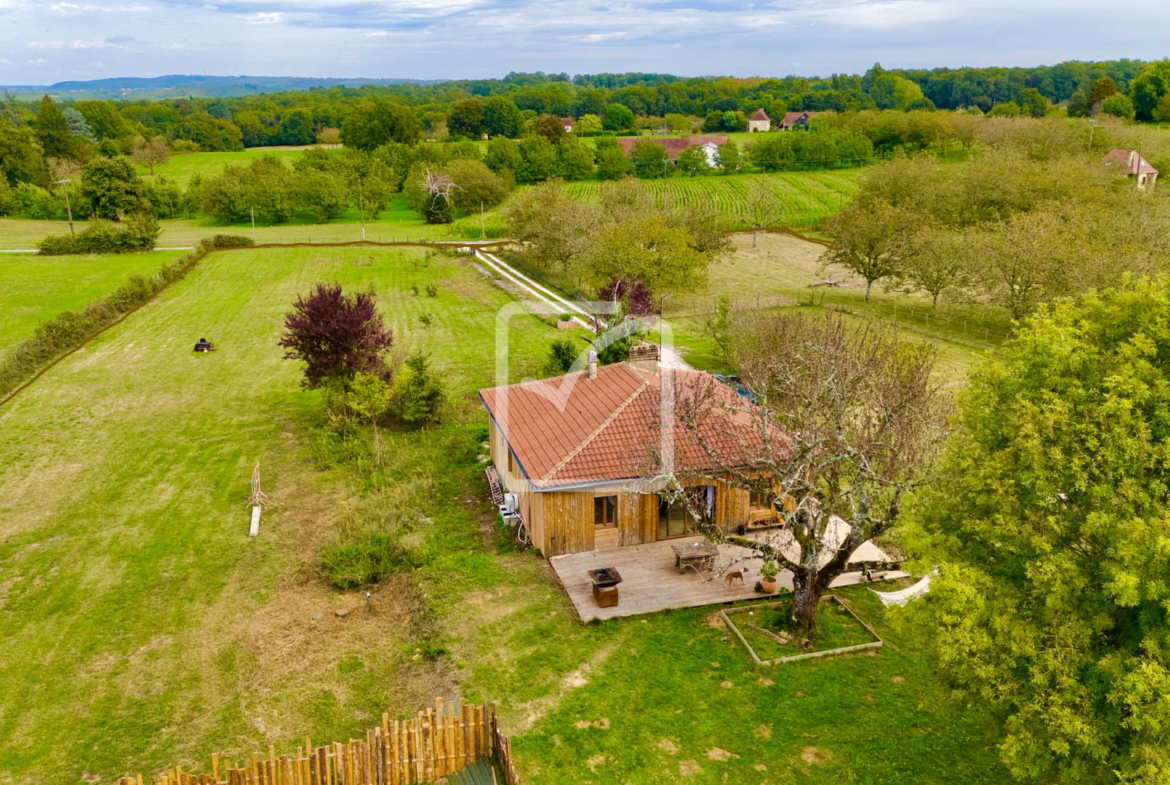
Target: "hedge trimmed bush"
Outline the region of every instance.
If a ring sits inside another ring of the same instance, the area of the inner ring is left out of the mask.
[[[209,250],[250,247],[255,244],[253,239],[249,236],[239,235],[218,234],[202,240],[200,247]]]
[[[47,236],[38,243],[38,253],[42,255],[68,255],[98,253],[123,253],[152,250],[161,232],[157,219],[147,214],[136,214],[121,224],[112,221],[96,220],[75,236],[67,235]]]

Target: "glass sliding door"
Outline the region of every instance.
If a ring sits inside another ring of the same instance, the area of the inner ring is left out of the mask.
[[[715,493],[715,486],[697,486],[687,490],[688,501],[678,500],[671,503],[661,499],[659,505],[658,536],[659,540],[685,536],[697,533],[699,522],[692,511],[696,511],[710,518],[714,515]]]

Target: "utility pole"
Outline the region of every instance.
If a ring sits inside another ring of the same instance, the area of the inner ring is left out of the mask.
[[[358,179],[359,201],[359,213],[361,221],[362,241],[366,242],[366,228],[364,220],[364,204],[362,192],[362,181],[360,177]]]
[[[68,220],[71,236],[75,236],[74,229],[74,225],[72,217],[68,184],[72,181],[69,179],[65,179],[63,180],[57,181],[53,184],[65,184],[66,188],[64,189]]]
[[[481,239],[486,239],[484,208],[482,200],[481,201]]]
[[[253,240],[255,243],[255,221],[254,206],[250,208],[251,218],[251,224]]]

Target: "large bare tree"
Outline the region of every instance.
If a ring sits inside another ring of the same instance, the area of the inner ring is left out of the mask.
[[[734,361],[742,381],[760,397],[758,405],[744,403],[738,417],[752,417],[753,437],[741,440],[738,454],[704,437],[701,412],[715,404],[715,397],[679,395],[680,421],[701,444],[719,468],[713,473],[736,487],[759,493],[770,501],[785,525],[755,542],[754,548],[782,564],[799,549],[791,568],[794,576],[794,621],[801,631],[815,627],[817,602],[833,580],[846,571],[849,558],[861,544],[888,531],[898,520],[905,497],[919,481],[945,435],[951,397],[931,380],[935,351],[929,344],[900,340],[891,329],[870,322],[853,323],[836,314],[770,314],[735,318]],[[723,534],[708,522],[704,529],[715,538]],[[683,499],[682,482],[673,482]]]

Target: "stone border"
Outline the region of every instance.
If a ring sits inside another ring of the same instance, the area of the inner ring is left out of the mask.
[[[771,660],[761,660],[744,636],[728,615],[765,607],[776,607],[789,604],[784,602],[760,603],[720,610],[719,614],[747,650],[753,661],[758,665],[769,666],[791,662],[835,655],[869,649],[881,648],[884,642],[871,626],[864,621],[836,595],[825,595],[821,600],[832,600],[849,613],[875,640],[868,643],[778,658]]]

